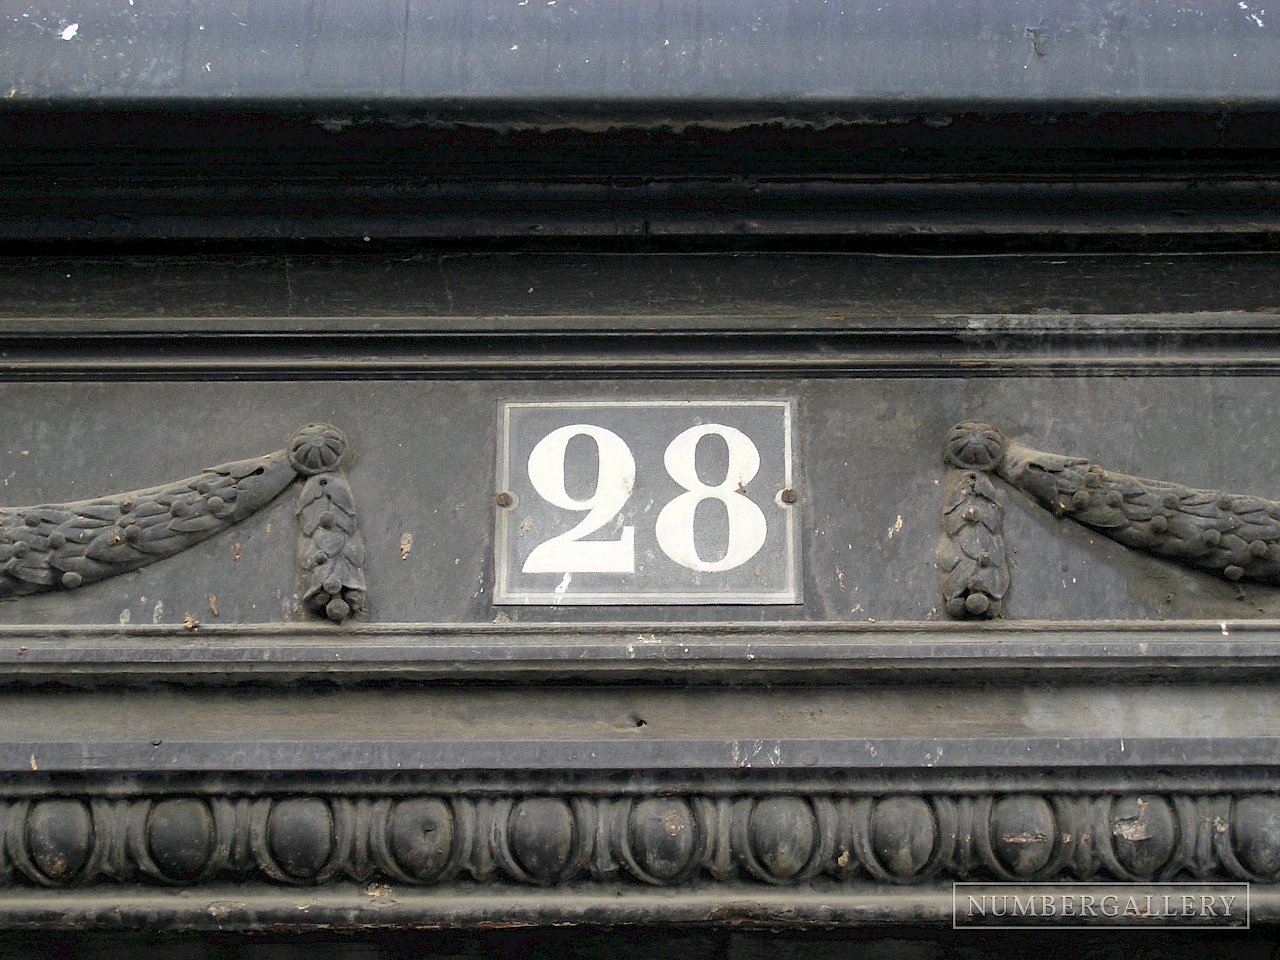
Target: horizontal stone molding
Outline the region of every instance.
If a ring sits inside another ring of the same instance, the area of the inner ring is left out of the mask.
[[[347,930],[352,931],[527,927],[553,925],[633,925],[678,924],[699,927],[723,925],[736,929],[866,927],[878,925],[952,926],[954,895],[951,883],[900,885],[831,881],[796,886],[727,884],[690,885],[679,890],[638,884],[614,883],[552,887],[497,883],[473,886],[428,887],[376,882],[361,884],[347,882],[305,887],[243,883],[212,884],[196,888],[170,888],[141,883],[82,888],[0,887],[0,925],[5,929],[82,931],[87,928],[140,930],[285,931]],[[1253,884],[1249,896],[1249,915],[1253,925],[1280,921],[1280,889]]]
[[[345,678],[481,680],[536,678],[695,678],[701,681],[793,678],[809,684],[858,675],[1035,676],[1104,675],[1210,675],[1218,680],[1233,673],[1255,679],[1265,672],[1280,674],[1280,621],[1259,619],[1198,621],[991,622],[980,625],[949,622],[812,622],[759,625],[740,623],[577,624],[502,624],[358,623],[336,633],[321,624],[201,624],[194,630],[178,625],[0,625],[0,684],[71,681],[79,685],[97,676],[114,682],[174,679],[217,683],[234,676],[260,683],[315,674],[331,684]]]
[[[677,887],[717,884],[796,886],[818,882],[911,885],[974,879],[1041,881],[1233,880],[1267,884],[1280,880],[1280,796],[1274,793],[1206,794],[837,794],[588,796],[583,794],[467,795],[416,793],[404,795],[169,795],[116,800],[72,795],[0,804],[0,886],[68,887],[99,883],[144,882],[183,886],[247,880],[270,884],[388,883],[433,886],[466,883],[555,886],[573,883],[614,883]]]
[[[641,356],[623,355],[603,346],[593,351],[548,350],[539,355],[404,349],[392,343],[376,354],[324,356],[319,348],[332,338],[313,341],[301,337],[283,347],[252,346],[234,356],[193,353],[177,357],[140,348],[105,356],[92,346],[76,351],[72,345],[53,351],[19,345],[0,359],[0,382],[44,381],[51,382],[149,381],[330,380],[360,381],[404,377],[419,379],[510,379],[514,377],[777,377],[838,378],[858,377],[963,378],[1080,377],[1164,378],[1220,376],[1273,377],[1280,375],[1280,352],[1255,347],[1234,349],[1214,356],[1129,353],[1121,348],[1104,355],[1085,349],[1042,357],[1009,351],[995,356],[989,350],[939,349],[931,343],[919,348],[872,352],[859,342],[838,350],[819,343],[773,349],[770,355],[672,349],[663,344],[638,338]]]

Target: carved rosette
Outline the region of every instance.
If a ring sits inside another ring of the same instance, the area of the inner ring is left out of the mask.
[[[827,795],[736,797],[689,795],[602,798],[594,796],[244,796],[119,799],[68,798],[0,803],[0,884],[37,884],[51,887],[140,880],[185,886],[244,879],[291,885],[347,880],[432,885],[464,880],[549,886],[587,880],[671,886],[712,881],[795,886],[817,880],[915,884],[963,879],[1038,880],[1240,880],[1271,884],[1280,879],[1280,798],[1273,794],[1215,795]]]

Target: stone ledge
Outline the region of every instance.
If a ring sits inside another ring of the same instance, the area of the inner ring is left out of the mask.
[[[699,682],[796,679],[810,684],[851,677],[1056,677],[1104,675],[1146,679],[1155,676],[1260,676],[1280,672],[1280,622],[1269,620],[1214,621],[1010,621],[981,624],[934,622],[724,624],[356,624],[337,629],[321,624],[201,625],[193,631],[178,625],[0,626],[0,659],[6,674],[0,682],[170,680],[217,683],[220,679],[287,680],[322,675],[326,682],[363,678],[432,680],[585,679],[695,679]]]
[[[0,893],[0,928],[67,930],[93,928],[159,930],[283,931],[472,928],[489,929],[544,926],[680,924],[684,926],[729,926],[733,928],[837,928],[909,924],[914,926],[951,927],[954,892],[950,884],[903,888],[872,884],[794,889],[725,887],[688,889],[673,897],[672,891],[601,885],[588,891],[577,887],[564,890],[507,886],[433,891],[390,885],[336,885],[330,888],[301,890],[235,884],[194,891],[129,885],[73,890],[10,890]],[[1253,924],[1280,921],[1280,893],[1254,886],[1249,897]]]

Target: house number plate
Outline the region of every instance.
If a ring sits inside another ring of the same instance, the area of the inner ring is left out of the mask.
[[[495,603],[531,605],[686,604],[790,604],[802,602],[800,583],[793,400],[690,401],[686,400],[572,402],[506,402],[501,405],[498,460]]]

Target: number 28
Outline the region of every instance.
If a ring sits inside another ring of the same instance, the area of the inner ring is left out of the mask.
[[[665,505],[657,517],[655,532],[660,549],[673,561],[691,570],[713,572],[731,570],[750,560],[766,542],[767,522],[761,508],[741,493],[760,470],[760,453],[750,438],[736,428],[720,424],[702,424],[683,431],[670,442],[663,455],[666,472],[685,490]],[[537,495],[558,508],[587,513],[574,527],[537,545],[523,562],[524,573],[630,573],[635,571],[634,525],[623,525],[616,540],[583,540],[609,523],[623,510],[635,487],[636,461],[625,441],[610,430],[592,424],[573,424],[554,430],[538,442],[529,455],[528,474]],[[727,510],[728,538],[724,557],[706,561],[698,554],[694,539],[694,516],[699,503],[709,499],[720,500]],[[565,458],[570,441],[580,436],[590,438],[597,446],[598,471],[594,493],[585,499],[576,499],[567,492]],[[699,478],[694,460],[698,443],[706,436],[720,436],[728,447],[728,465],[723,481],[711,487]]]

